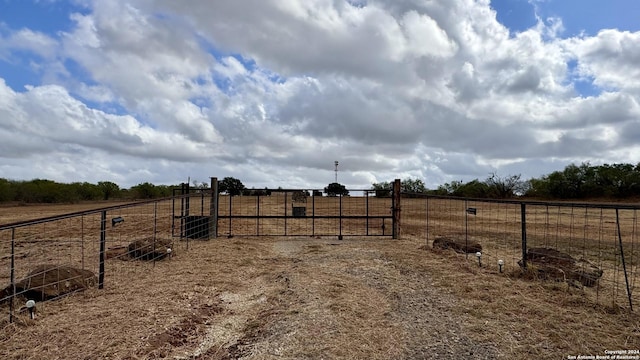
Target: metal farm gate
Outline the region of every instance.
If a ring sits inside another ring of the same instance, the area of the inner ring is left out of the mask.
[[[214,217],[215,211],[215,198],[212,197],[213,192],[209,189],[191,188],[188,183],[183,183],[179,189],[173,189],[172,204],[172,237],[178,237],[183,240],[196,239],[209,239],[216,236]]]
[[[341,239],[345,236],[385,236],[397,238],[399,234],[399,180],[396,186],[397,191],[383,193],[372,190],[349,190],[348,195],[340,195],[330,196],[321,190],[293,189],[272,189],[244,190],[241,195],[218,194],[217,178],[212,178],[211,189],[194,191],[185,183],[180,190],[181,196],[174,196],[173,236],[187,239],[210,238],[220,236],[335,236]]]

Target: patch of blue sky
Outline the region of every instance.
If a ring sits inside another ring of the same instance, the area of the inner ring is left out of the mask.
[[[190,96],[189,101],[195,105],[201,108],[211,108],[214,104],[213,100],[211,97],[203,96],[197,96],[195,97],[191,97]]]
[[[578,63],[576,60],[571,60],[567,63],[568,69],[568,74],[567,83],[572,84],[577,94],[581,97],[597,97],[602,93],[603,89],[597,86],[593,83],[594,79],[593,77],[578,74],[578,69],[577,71]]]
[[[48,1],[26,0],[0,0],[0,23],[2,23],[7,27],[17,30],[25,28],[49,34],[54,34],[59,31],[65,31],[71,29],[74,25],[70,19],[70,13],[87,13],[91,10],[86,8],[73,1]]]
[[[12,54],[13,59],[17,61],[4,62],[0,57],[0,78],[3,78],[6,84],[16,92],[22,92],[26,90],[25,86],[29,85],[36,86],[41,85],[41,80],[42,74],[37,70],[37,66],[32,66],[31,63],[38,63],[42,60],[33,57],[21,56],[16,56]]]
[[[121,104],[115,101],[107,102],[106,103],[102,102],[98,102],[78,96],[81,98],[83,103],[89,108],[99,110],[105,113],[115,115],[123,116],[132,114],[132,111],[126,108]]]
[[[213,101],[210,95],[204,94],[206,95],[199,95],[190,97],[189,100],[194,104],[202,108],[208,108],[213,105]],[[192,80],[194,84],[200,87],[206,87],[211,86],[212,80],[209,76],[202,75],[197,77]]]
[[[510,30],[510,35],[513,36],[517,33],[527,30],[536,25],[537,20],[534,6],[527,0],[491,0],[491,6],[496,12],[496,16],[498,21]]]
[[[88,10],[70,1],[46,1],[24,0],[0,0],[0,28],[1,36],[6,37],[11,36],[12,32],[28,29],[35,32],[40,32],[55,38],[60,31],[67,31],[74,26],[69,16],[73,12],[84,12]],[[31,52],[14,48],[11,53],[0,59],[0,77],[4,78],[6,83],[15,91],[24,91],[26,85],[41,85],[41,72],[43,59]]]
[[[103,101],[98,101],[91,97],[78,92],[70,91],[72,96],[82,99],[82,102],[90,108],[100,110],[106,113],[117,115],[126,115],[130,113],[130,110],[126,109],[123,105],[117,102],[117,100]],[[63,65],[70,75],[70,79],[62,79],[62,81],[70,81],[75,84],[79,85],[81,83],[89,87],[96,86],[101,86],[103,85],[95,81],[87,70],[74,60],[68,58],[63,61]],[[71,86],[72,89],[77,87],[75,86]]]
[[[562,19],[564,30],[560,35],[562,37],[570,37],[582,35],[593,36],[603,29],[617,29],[623,31],[628,31],[635,32],[640,30],[640,1],[636,0],[582,0],[578,1],[556,0],[548,0],[546,1],[535,1],[536,7],[540,17],[544,19],[551,17],[557,17]]]
[[[248,72],[252,73],[258,71],[262,72],[266,76],[268,80],[274,83],[281,84],[286,83],[286,78],[277,73],[271,71],[260,67],[254,59],[232,51],[226,51],[217,46],[208,39],[201,36],[196,35],[198,43],[202,49],[203,49],[213,56],[217,62],[222,63],[225,58],[231,57],[238,61]],[[236,94],[235,80],[223,75],[219,73],[214,73],[211,78],[211,80],[221,91],[227,95],[232,95]]]
[[[279,84],[283,84],[286,83],[286,77],[284,77],[277,73],[273,72],[266,72],[267,78],[273,83]]]
[[[563,30],[558,36],[565,38],[583,35],[593,36],[603,29],[615,29],[634,32],[640,31],[640,0],[583,0],[579,1],[555,0],[491,0],[491,6],[496,12],[497,20],[508,28],[512,34],[531,28],[537,23],[537,16],[547,24],[550,18],[558,18],[562,20]]]
[[[212,80],[216,87],[224,93],[228,95],[233,95],[235,92],[233,85],[233,82],[231,78],[224,76],[220,74],[217,73],[213,75]]]
[[[252,72],[259,68],[255,60],[245,57],[240,54],[234,53],[233,53],[229,55],[239,61],[248,71]]]
[[[116,99],[108,101],[100,101],[96,100],[90,96],[85,96],[81,93],[70,90],[70,95],[77,99],[80,99],[88,108],[98,110],[108,114],[118,115],[122,116],[131,114],[131,109],[128,109]]]
[[[65,68],[71,75],[75,81],[83,82],[88,85],[97,85],[97,84],[86,69],[74,60],[69,58],[66,58],[63,63]]]
[[[347,2],[352,6],[358,8],[363,8],[367,6],[367,0],[348,0]]]

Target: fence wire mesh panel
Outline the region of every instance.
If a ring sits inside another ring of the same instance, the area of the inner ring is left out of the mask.
[[[24,221],[0,226],[0,307],[7,316],[0,321],[12,321],[17,312],[25,310],[26,300],[44,301],[91,288],[116,287],[125,286],[131,277],[153,277],[149,271],[160,259],[168,259],[178,251],[188,248],[188,238],[173,239],[175,220],[173,214],[174,199],[163,199],[115,206],[34,220]]]
[[[526,266],[525,275],[541,280],[562,282],[583,290],[585,296],[595,303],[612,307],[639,308],[640,299],[634,292],[639,277],[640,247],[638,236],[638,213],[639,205],[503,201],[436,197],[415,195],[402,198],[402,230],[404,235],[426,238],[427,244],[431,246],[436,242],[458,244],[467,257],[483,266],[502,270],[506,273],[521,273]],[[476,259],[475,244],[481,245],[481,259]]]
[[[207,190],[192,190],[180,195],[174,195],[172,199],[172,211],[173,215],[172,228],[172,236],[186,240],[193,239],[208,239],[215,236],[215,229],[212,216],[211,191]]]
[[[391,210],[392,202],[390,198],[379,198],[374,196],[371,190],[349,190],[349,196],[323,196],[320,190],[261,190],[261,191],[254,195],[233,196],[220,195],[218,201],[218,234],[229,236],[391,236],[392,215]]]

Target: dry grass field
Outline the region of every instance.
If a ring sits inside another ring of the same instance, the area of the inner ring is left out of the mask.
[[[565,358],[569,355],[604,355],[606,350],[640,350],[640,318],[615,297],[622,308],[608,302],[609,287],[620,285],[604,281],[601,301],[593,301],[595,289],[575,288],[564,283],[534,281],[522,275],[515,263],[519,250],[518,209],[480,204],[478,214],[466,225],[467,233],[485,245],[486,265],[479,267],[476,258],[430,248],[429,242],[439,235],[461,236],[465,230],[460,209],[444,203],[425,205],[437,209],[426,214],[424,201],[403,202],[402,239],[350,236],[341,241],[334,237],[227,237],[178,245],[172,258],[154,263],[111,259],[107,261],[105,287],[38,304],[34,321],[22,312],[9,324],[5,305],[0,320],[0,358],[7,359],[416,359],[520,359]],[[592,246],[571,246],[577,241],[600,240],[596,259],[605,270],[617,268],[615,255],[605,254],[610,245],[611,218],[583,216],[562,218],[551,226],[543,213],[531,217],[531,243],[557,244],[565,250],[575,249],[589,257]],[[78,250],[96,254],[96,219],[87,216],[80,224],[62,221],[42,228],[24,230],[21,238],[38,245],[54,236],[66,239],[63,249],[39,252],[23,246],[20,253],[39,262],[54,258],[76,263]],[[117,212],[126,219],[123,225],[109,230],[111,245],[125,244],[143,223],[148,225],[157,209],[149,205],[140,209]],[[84,204],[82,209],[75,206],[25,206],[0,208],[0,223],[91,208],[91,204]],[[153,228],[161,234],[170,234],[170,210],[164,209]],[[634,216],[623,220],[624,234],[634,234]],[[506,272],[500,273],[494,264],[497,257],[507,260]],[[7,286],[6,267],[0,262],[0,286]],[[94,255],[85,256],[89,267],[95,267]],[[6,238],[1,239],[2,257],[6,254]],[[594,236],[583,235],[594,224]],[[252,212],[248,202],[244,211]]]

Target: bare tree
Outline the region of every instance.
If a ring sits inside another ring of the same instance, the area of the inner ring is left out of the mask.
[[[500,198],[511,198],[517,195],[522,195],[525,189],[525,183],[521,179],[521,175],[511,175],[504,177],[499,176],[497,173],[492,173],[485,181],[485,182],[489,188],[490,193],[495,197]]]

